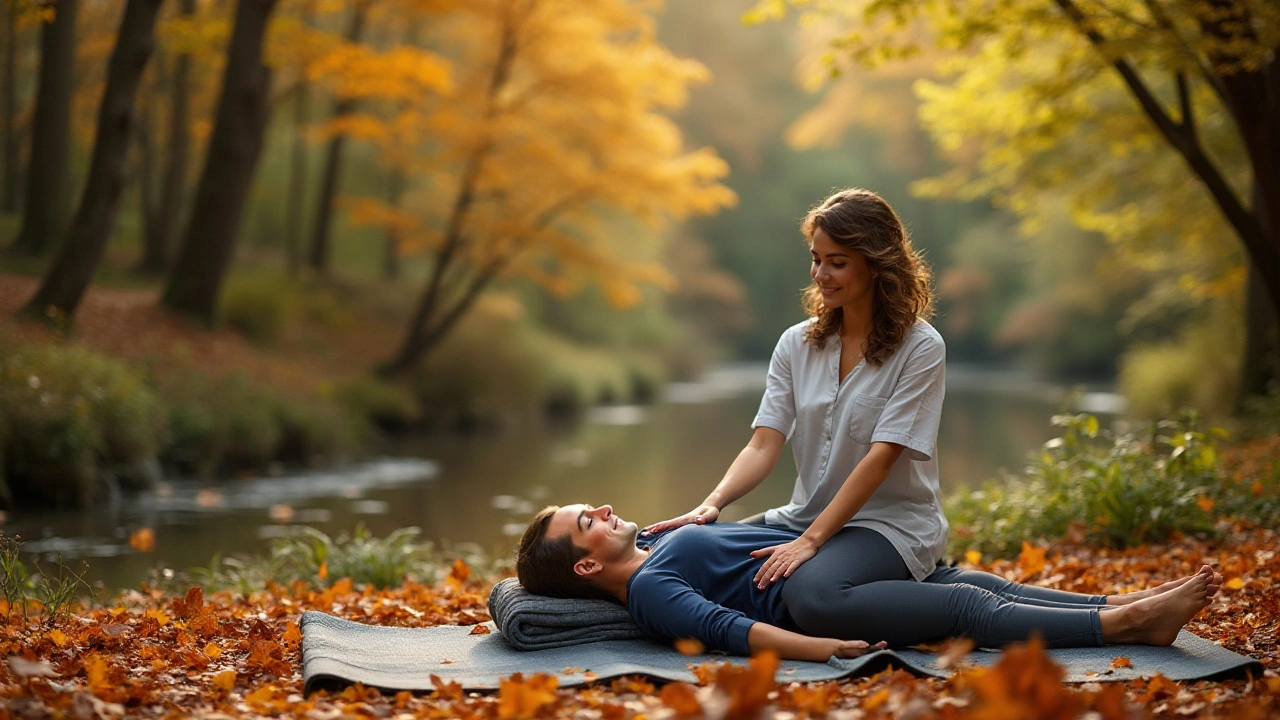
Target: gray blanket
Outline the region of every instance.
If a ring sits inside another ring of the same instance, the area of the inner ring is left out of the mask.
[[[432,675],[477,690],[497,689],[500,681],[514,673],[557,675],[561,686],[575,686],[592,680],[625,675],[643,675],[662,680],[695,681],[689,666],[709,662],[747,662],[744,658],[710,655],[684,657],[667,646],[638,639],[604,641],[528,652],[515,650],[499,633],[475,634],[475,627],[455,626],[408,628],[369,626],[310,610],[301,617],[303,674],[306,692],[358,682],[386,690],[433,690]],[[1220,677],[1247,672],[1262,674],[1262,664],[1184,631],[1173,647],[1115,646],[1048,651],[1054,661],[1066,667],[1068,682],[1126,680],[1161,674],[1174,680]],[[821,681],[874,673],[893,666],[921,675],[944,676],[951,671],[938,668],[935,655],[911,649],[878,652],[850,660],[833,659],[823,663],[785,661],[778,673],[779,681]],[[1001,654],[994,652],[974,652],[964,662],[982,665],[994,664]],[[1111,670],[1112,659],[1127,656],[1134,667]]]
[[[642,638],[642,634],[625,609],[619,604],[603,600],[587,599],[558,599],[533,594],[524,589],[515,578],[507,578],[496,583],[491,591],[488,604],[490,616],[508,642],[518,650],[542,650],[607,640],[623,640]]]

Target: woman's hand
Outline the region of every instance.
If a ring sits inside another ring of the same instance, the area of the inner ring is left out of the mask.
[[[887,642],[881,641],[871,646],[867,642],[859,640],[842,640],[837,642],[836,648],[832,654],[838,658],[854,658],[880,650],[887,648]]]
[[[692,523],[699,524],[706,524],[715,522],[719,515],[720,509],[712,505],[702,505],[690,512],[674,518],[649,525],[643,529],[641,534],[649,534],[658,533]]]
[[[798,567],[816,554],[818,545],[803,535],[788,543],[763,548],[750,553],[753,558],[769,557],[756,574],[753,581],[762,590],[767,583],[772,583],[783,577],[789,577]]]

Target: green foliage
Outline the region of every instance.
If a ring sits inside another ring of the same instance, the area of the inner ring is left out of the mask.
[[[274,455],[277,459],[287,462],[307,462],[319,456],[341,456],[355,450],[366,427],[360,420],[356,419],[337,403],[319,398],[295,398],[280,396],[274,401],[274,418],[279,428],[280,439]]]
[[[295,312],[297,302],[293,285],[288,279],[277,273],[255,272],[240,272],[229,275],[220,296],[218,315],[220,322],[238,330],[257,343],[269,344],[279,339]]]
[[[337,399],[354,414],[380,428],[391,430],[402,430],[420,423],[422,419],[422,410],[411,390],[401,385],[367,376],[345,383],[338,388]]]
[[[1212,417],[1226,417],[1232,413],[1238,384],[1244,332],[1236,303],[1218,304],[1210,318],[1187,325],[1174,341],[1136,346],[1125,352],[1120,361],[1119,387],[1129,404],[1128,414],[1143,418],[1167,416],[1187,407],[1199,408]]]
[[[31,500],[57,505],[86,505],[101,493],[104,472],[155,457],[166,438],[163,404],[158,395],[126,364],[74,345],[31,345],[10,343],[0,360],[0,457],[4,461],[0,476],[7,478],[15,500]]]
[[[196,569],[194,573],[200,583],[211,588],[230,588],[246,595],[264,588],[270,580],[283,585],[298,581],[324,586],[345,578],[351,578],[354,583],[373,586],[380,589],[398,585],[406,579],[433,575],[440,563],[431,544],[416,542],[421,530],[415,527],[399,528],[384,538],[373,537],[364,525],[358,525],[353,533],[332,537],[314,528],[303,527],[298,535],[277,539],[266,557],[227,558],[215,556],[208,567]]]
[[[33,574],[20,557],[21,542],[17,539],[0,534],[0,598],[4,601],[7,618],[18,609],[24,616],[32,600],[37,602],[43,614],[52,621],[67,614],[78,599],[87,591],[88,587],[83,578],[86,568],[77,573],[59,561],[55,571],[48,573],[38,566]]]
[[[1280,383],[1273,383],[1267,394],[1249,398],[1245,400],[1244,407],[1245,412],[1243,417],[1244,433],[1250,436],[1258,436],[1272,434],[1280,434]],[[1276,469],[1280,473],[1280,466]]]
[[[1064,415],[1053,418],[1054,425],[1064,428],[1062,436],[1049,441],[1040,453],[1032,456],[1024,474],[1001,483],[989,482],[979,491],[961,491],[948,498],[945,506],[953,527],[953,551],[976,549],[985,553],[1015,554],[1024,540],[1056,539],[1081,533],[1088,542],[1114,547],[1166,541],[1177,533],[1210,533],[1218,516],[1238,517],[1265,524],[1277,519],[1276,504],[1258,503],[1254,494],[1222,475],[1216,441],[1225,434],[1220,429],[1201,431],[1199,416],[1189,412],[1176,421],[1157,421],[1142,432],[1112,436],[1092,415]]]

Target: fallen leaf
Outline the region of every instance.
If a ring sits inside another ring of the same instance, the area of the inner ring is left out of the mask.
[[[970,550],[965,553],[966,560],[969,564],[976,565],[980,564],[983,554],[977,550]]]
[[[1042,572],[1046,565],[1046,554],[1047,548],[1034,546],[1029,541],[1023,541],[1022,548],[1018,561],[1022,582]]]
[[[1233,577],[1225,582],[1223,586],[1224,588],[1232,590],[1241,590],[1245,585],[1245,581],[1239,577]]]
[[[468,633],[471,635],[486,635],[491,634],[491,630],[488,626],[484,625],[477,625]]]
[[[692,656],[703,654],[705,647],[703,643],[695,638],[683,638],[674,641],[674,647],[681,655]]]
[[[500,682],[498,705],[498,717],[502,720],[524,720],[536,717],[543,708],[556,702],[557,696],[555,691],[558,686],[558,680],[553,676],[538,673],[526,681],[519,672]]]
[[[703,708],[696,695],[696,689],[692,685],[682,682],[672,682],[662,688],[659,698],[664,705],[672,710],[680,717],[688,717],[702,714]]]
[[[1113,659],[1110,666],[1115,669],[1126,668],[1132,668],[1133,666],[1130,658],[1122,656]]]
[[[471,573],[470,567],[460,559],[456,559],[451,567],[450,573],[446,581],[450,586],[459,587],[465,584],[469,578]]]
[[[214,688],[226,693],[234,689],[235,684],[237,677],[235,670],[226,670],[213,675],[212,682]]]
[[[148,527],[143,527],[136,530],[130,535],[129,544],[133,549],[139,552],[150,552],[154,550],[155,546],[155,538],[154,531]]]
[[[7,657],[6,661],[12,673],[19,677],[58,677],[58,673],[53,668],[47,660],[40,660],[32,661],[17,655]]]
[[[221,657],[222,651],[220,647],[213,643],[209,643],[204,647],[203,651],[205,655],[213,659],[217,659]]]

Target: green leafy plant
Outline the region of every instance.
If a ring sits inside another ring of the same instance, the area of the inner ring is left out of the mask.
[[[87,568],[87,562],[78,573],[72,570],[59,559],[53,572],[47,571],[37,563],[34,572],[29,570],[20,553],[22,542],[17,538],[0,535],[0,597],[5,601],[7,618],[17,611],[25,616],[31,601],[35,601],[48,621],[54,621],[69,613],[78,599],[89,590],[83,578]]]
[[[998,554],[1015,554],[1023,541],[1078,536],[1091,543],[1115,548],[1168,540],[1177,533],[1212,533],[1218,516],[1235,516],[1266,523],[1276,512],[1222,472],[1217,442],[1226,435],[1221,429],[1202,430],[1199,415],[1188,411],[1175,420],[1156,421],[1140,431],[1117,436],[1101,428],[1094,415],[1055,415],[1053,425],[1063,428],[1062,435],[1047,442],[1039,453],[1032,455],[1023,475],[986,483],[980,490],[955,492],[947,501],[947,513],[953,525],[952,551],[971,549]]]

